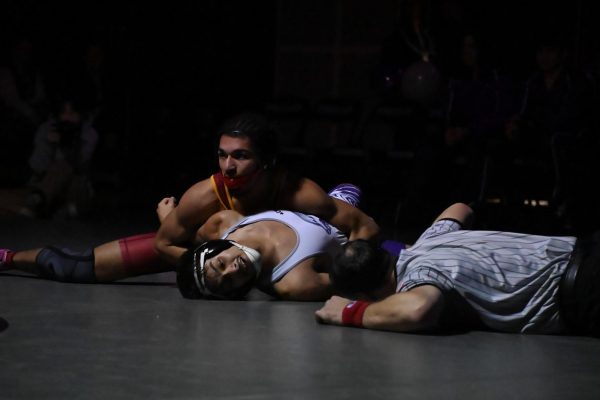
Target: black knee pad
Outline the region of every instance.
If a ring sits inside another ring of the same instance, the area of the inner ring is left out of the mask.
[[[76,252],[66,249],[61,249],[50,246],[43,248],[37,256],[36,263],[40,269],[40,275],[45,278],[63,282],[86,283],[92,283],[96,282],[94,267],[94,258],[93,249],[88,249],[81,252]]]

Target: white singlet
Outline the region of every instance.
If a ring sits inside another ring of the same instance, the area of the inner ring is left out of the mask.
[[[274,267],[272,272],[271,281],[276,282],[282,278],[292,269],[297,265],[308,258],[321,254],[327,253],[333,255],[341,250],[341,246],[347,242],[347,237],[335,227],[315,216],[301,213],[283,210],[285,211],[269,211],[260,213],[250,216],[244,218],[232,227],[228,229],[222,237],[222,239],[226,239],[230,234],[240,228],[257,222],[266,221],[275,221],[284,224],[290,228],[295,232],[297,240],[295,246],[287,257]]]

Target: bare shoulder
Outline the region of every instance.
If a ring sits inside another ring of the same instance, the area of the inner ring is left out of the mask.
[[[222,210],[210,217],[209,221],[210,221],[219,227],[220,234],[224,232],[224,231],[232,226],[243,218],[242,214],[236,211],[232,210]]]
[[[182,196],[177,208],[179,212],[185,215],[189,213],[208,212],[208,216],[218,211],[218,200],[211,185],[210,179],[205,179],[195,184],[188,189],[186,191]]]
[[[241,214],[232,210],[223,210],[211,215],[207,220],[198,230],[196,234],[196,241],[199,243],[206,240],[211,240],[220,238],[226,231],[242,218]]]
[[[283,207],[292,210],[315,215],[323,218],[328,219],[335,213],[335,205],[331,197],[315,182],[309,178],[301,177],[292,180],[288,185],[285,200]]]
[[[296,266],[285,275],[281,280],[274,284],[274,291],[278,297],[285,300],[302,301],[323,301],[330,297],[333,293],[328,274],[315,271],[316,259],[313,257],[304,261]]]
[[[180,201],[196,201],[201,200],[205,198],[211,198],[211,197],[216,199],[216,195],[213,190],[210,178],[198,182],[193,185],[185,191]]]

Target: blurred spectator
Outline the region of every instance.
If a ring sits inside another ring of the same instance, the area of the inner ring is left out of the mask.
[[[25,215],[33,217],[57,214],[75,218],[89,207],[92,194],[92,189],[88,174],[98,139],[98,135],[92,124],[88,111],[84,106],[80,98],[74,95],[66,95],[57,100],[51,115],[48,120],[40,125],[35,135],[33,151],[29,159],[29,163],[32,173],[30,181],[31,191],[21,212]]]
[[[26,170],[26,162],[27,155],[31,150],[31,140],[37,126],[45,118],[46,106],[46,92],[41,73],[36,62],[34,43],[27,35],[21,35],[13,42],[6,61],[0,67],[0,130],[4,152],[1,158],[1,169],[9,176],[1,176],[5,184],[7,180],[17,184],[22,178],[22,171]]]
[[[442,181],[449,185],[448,189],[456,193],[446,201],[454,201],[477,198],[480,189],[485,155],[491,143],[502,133],[506,120],[517,110],[517,99],[514,82],[497,67],[490,53],[490,47],[482,43],[483,39],[476,32],[467,30],[460,40],[461,44],[458,54],[458,64],[448,72],[448,88],[446,106],[446,120],[442,147],[443,159],[446,164],[446,177],[442,176]]]
[[[84,93],[84,100],[89,106],[89,113],[91,118],[95,120],[101,113],[105,105],[107,87],[107,75],[105,57],[106,57],[104,48],[98,43],[92,41],[87,43],[83,50],[82,61],[73,74],[80,86],[80,90]]]
[[[466,202],[474,201],[478,198],[481,186],[486,150],[490,141],[501,134],[506,119],[515,109],[514,85],[496,66],[478,33],[474,30],[462,29],[463,34],[457,38],[458,43],[450,46],[457,50],[453,58],[449,59],[446,74],[448,83],[444,98],[445,114],[443,126],[438,130],[432,132],[417,148],[407,191],[406,209],[418,224],[427,223],[432,210],[438,208],[444,203],[461,201]],[[422,220],[413,210],[419,210],[418,214],[423,215]]]
[[[533,153],[539,155],[540,151],[545,151],[544,146],[554,137],[561,140],[572,141],[589,126],[591,99],[590,85],[583,74],[575,68],[569,66],[567,59],[568,51],[563,38],[554,34],[549,34],[538,43],[535,53],[536,70],[528,81],[522,101],[522,107],[519,113],[514,115],[506,126],[506,138],[519,147],[520,151]]]
[[[590,185],[579,181],[588,160],[582,156],[589,141],[592,112],[593,85],[579,69],[569,63],[569,51],[565,37],[559,33],[545,31],[537,43],[534,52],[536,69],[527,82],[522,98],[520,111],[507,120],[503,140],[493,145],[493,161],[502,167],[496,169],[503,173],[502,180],[506,187],[516,187],[514,178],[523,176],[522,166],[542,166],[537,180],[545,182],[548,174],[552,176],[554,188],[547,188],[548,193],[553,191],[551,199],[557,208],[557,213],[565,215],[570,202],[577,201],[572,197],[581,190],[576,185]],[[537,183],[530,179],[525,185],[531,185]]]

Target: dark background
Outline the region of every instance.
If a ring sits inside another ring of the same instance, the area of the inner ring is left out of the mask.
[[[283,96],[297,96],[312,102],[330,96],[360,101],[369,96],[383,43],[394,32],[406,1],[390,0],[367,2],[357,0],[345,1],[192,1],[160,2],[72,1],[39,2],[38,1],[1,1],[0,16],[3,55],[13,38],[23,33],[30,35],[35,43],[36,57],[50,94],[65,73],[80,59],[84,46],[92,40],[104,46],[109,79],[111,112],[102,135],[116,137],[120,150],[108,154],[99,149],[98,164],[121,171],[124,181],[114,189],[143,209],[152,209],[159,198],[165,195],[179,196],[188,186],[216,169],[210,136],[223,118],[242,110],[262,110],[269,100]],[[460,29],[473,28],[482,34],[494,63],[516,79],[525,80],[533,70],[533,46],[540,32],[547,27],[558,28],[563,32],[571,48],[570,62],[591,74],[598,74],[598,13],[593,1],[507,1],[441,0],[425,2],[429,7],[428,25],[437,39],[440,52],[450,53],[456,44],[451,40]]]

